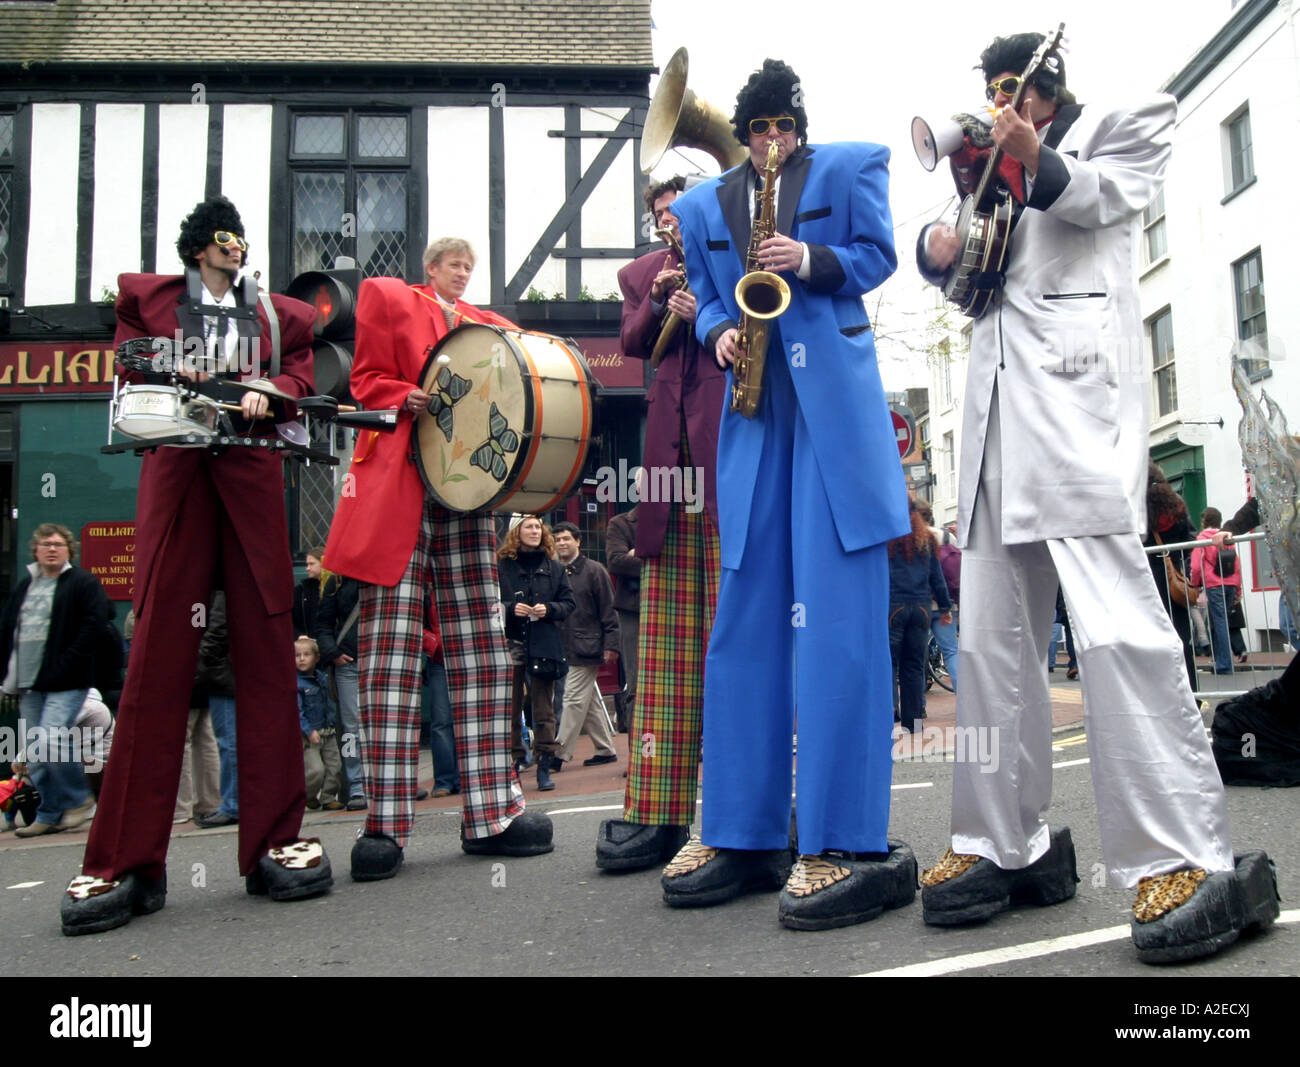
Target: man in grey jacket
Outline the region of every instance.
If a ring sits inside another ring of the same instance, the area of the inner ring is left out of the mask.
[[[34,822],[15,831],[19,838],[79,828],[90,816],[95,805],[77,748],[80,738],[74,727],[94,678],[94,654],[108,617],[108,600],[96,576],[72,564],[78,547],[70,529],[55,523],[39,524],[29,542],[34,562],[7,602],[0,626],[0,664],[5,664],[4,692],[20,694],[20,719],[36,728],[26,756],[33,780],[42,797]]]
[[[598,690],[597,675],[601,663],[614,663],[619,657],[620,633],[614,607],[612,582],[605,568],[598,562],[582,556],[579,531],[573,523],[561,522],[554,527],[557,557],[564,566],[573,590],[576,607],[564,622],[566,654],[569,665],[555,759],[564,763],[571,761],[579,733],[586,732],[592,738],[597,752],[583,763],[589,766],[617,762],[609,721]]]

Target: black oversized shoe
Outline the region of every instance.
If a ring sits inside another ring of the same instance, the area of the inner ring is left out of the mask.
[[[327,893],[333,885],[331,865],[318,838],[299,840],[283,847],[270,849],[259,861],[254,871],[246,877],[246,891],[251,895],[269,895],[274,901],[287,901],[305,899]]]
[[[727,902],[747,892],[781,890],[790,874],[792,859],[789,849],[769,850],[719,849],[704,845],[699,839],[688,840],[665,869],[661,878],[665,905],[673,907],[703,907]]]
[[[166,895],[166,873],[151,878],[138,871],[125,873],[121,879],[112,881],[81,874],[70,881],[61,903],[62,932],[68,936],[99,933],[125,925],[135,916],[150,914],[164,907]]]
[[[520,815],[502,832],[485,838],[471,839],[466,838],[463,823],[461,830],[461,845],[464,852],[475,855],[499,855],[523,857],[550,853],[553,849],[553,825],[550,817],[542,813],[526,811]]]
[[[1153,964],[1179,962],[1210,955],[1236,941],[1242,933],[1260,932],[1270,926],[1280,913],[1274,865],[1264,852],[1257,850],[1235,855],[1235,870],[1210,874],[1199,868],[1182,870],[1140,880],[1131,923],[1131,933],[1140,961]]]
[[[596,864],[599,869],[624,871],[639,870],[666,862],[676,855],[689,838],[689,827],[676,825],[649,825],[609,818],[600,824],[596,852]]]
[[[953,853],[950,847],[937,865],[924,872],[921,878],[923,917],[925,924],[944,926],[982,922],[1015,905],[1028,904],[1048,906],[1073,898],[1078,882],[1072,838],[1067,826],[1051,832],[1049,850],[1030,866],[1019,870],[1003,870],[990,860],[977,856]]]
[[[829,853],[799,857],[780,895],[778,917],[782,926],[798,930],[824,930],[857,924],[874,919],[885,910],[902,907],[912,902],[916,895],[917,865],[913,852],[905,842],[889,840],[887,853]]]
[[[358,882],[382,880],[392,878],[402,865],[404,852],[394,839],[384,834],[365,833],[356,840],[351,852],[351,878]]]

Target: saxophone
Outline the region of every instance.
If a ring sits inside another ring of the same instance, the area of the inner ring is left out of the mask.
[[[763,171],[763,187],[758,194],[760,203],[746,256],[746,272],[736,285],[735,296],[741,315],[736,343],[736,356],[733,367],[734,381],[730,408],[746,418],[753,418],[759,404],[771,322],[788,308],[791,296],[788,284],[775,273],[759,269],[758,254],[760,244],[775,233],[775,192],[779,148],[771,142]]]
[[[670,311],[666,311],[661,321],[660,330],[651,355],[651,367],[658,367],[667,349],[674,339],[682,323],[680,316]],[[689,293],[689,287],[685,277],[685,262],[684,251],[673,230],[669,228],[655,229],[655,234],[665,241],[677,255],[683,274],[683,280],[677,283],[675,288]]]

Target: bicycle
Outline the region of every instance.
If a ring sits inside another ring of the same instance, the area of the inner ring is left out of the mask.
[[[954,692],[953,683],[946,666],[943,655],[932,633],[926,650],[925,665],[925,687],[927,691],[936,683],[943,689],[949,692]]]

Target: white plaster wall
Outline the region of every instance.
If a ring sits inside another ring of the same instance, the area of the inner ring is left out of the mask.
[[[505,277],[508,284],[548,224],[564,203],[566,196],[564,181],[564,138],[547,137],[548,130],[565,128],[563,108],[507,107],[504,112],[505,152],[506,238]],[[560,259],[549,256],[530,284],[549,296],[565,290],[565,263]],[[558,244],[563,248],[564,240],[562,236]]]
[[[582,244],[587,247],[631,247],[634,243],[633,221],[639,214],[633,210],[635,165],[633,142],[626,141],[585,204],[582,215]],[[618,299],[617,271],[631,259],[608,259],[588,258],[583,261],[583,283],[598,300],[612,293]],[[582,109],[581,128],[585,130],[611,130],[617,127],[622,109]],[[584,172],[607,141],[592,138],[580,140],[582,165]]]
[[[159,106],[159,140],[161,156],[158,169],[158,208],[156,254],[157,273],[177,273],[181,266],[175,245],[181,222],[204,197],[206,173],[208,105],[182,104]],[[154,165],[149,159],[145,166]]]
[[[97,300],[105,288],[116,291],[118,273],[137,272],[141,269],[141,243],[140,224],[143,160],[144,106],[135,104],[101,104],[96,106],[94,209],[90,288],[91,300]]]
[[[464,297],[472,304],[490,303],[489,192],[488,176],[489,128],[489,110],[485,107],[429,107],[428,112],[428,234],[411,234],[410,240],[422,252],[431,240],[444,236],[459,236],[469,241],[476,253],[476,268]]]
[[[275,290],[290,280],[270,277],[268,248],[270,220],[269,192],[270,188],[272,106],[262,104],[225,105],[223,119],[222,193],[236,205],[245,227],[245,235],[250,244],[250,270],[260,272],[259,285],[268,290]],[[288,204],[275,206],[277,221],[287,216]]]
[[[70,303],[75,301],[75,284],[80,107],[77,103],[36,103],[32,108],[31,158],[34,162],[31,186],[26,277],[24,300],[27,305]]]

